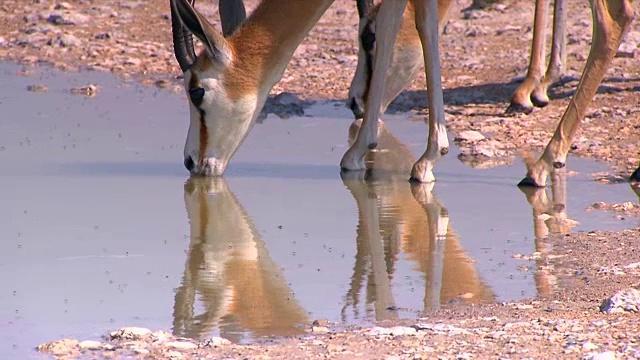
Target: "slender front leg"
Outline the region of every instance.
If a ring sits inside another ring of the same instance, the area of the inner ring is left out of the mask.
[[[414,165],[412,170],[410,180],[420,182],[434,182],[433,168],[438,158],[448,152],[449,146],[445,122],[443,94],[441,78],[439,50],[438,4],[437,0],[414,0],[416,19],[416,26],[421,40],[425,64],[429,110],[429,116],[428,120],[429,128],[428,142],[426,151]]]
[[[223,33],[224,37],[228,37],[243,23],[246,18],[246,12],[243,0],[219,0],[218,7],[219,5],[219,11]]]
[[[566,46],[565,28],[566,20],[566,13],[565,0],[555,0],[554,7],[554,15],[553,30],[552,45],[549,64],[544,78],[531,95],[531,100],[536,107],[544,107],[549,103],[548,90],[553,84],[559,81],[562,75],[566,61],[566,54],[565,50]]]
[[[631,5],[629,0],[591,0],[592,11],[594,20],[593,31],[593,39],[588,58],[575,95],[570,102],[553,136],[541,157],[528,171],[527,175],[518,185],[544,187],[547,178],[552,168],[564,168],[571,142],[585,113],[588,106],[605,74],[634,15]]]
[[[377,146],[377,128],[381,105],[386,83],[386,74],[390,64],[396,35],[398,31],[404,10],[407,4],[407,0],[385,0],[381,4],[377,19],[376,50],[370,87],[365,106],[365,116],[356,140],[343,156],[340,166],[343,171],[354,170],[362,170],[366,169],[364,158],[367,152]],[[437,28],[437,17],[435,27]],[[437,6],[435,14],[437,15]]]
[[[532,43],[529,67],[526,78],[514,93],[509,106],[506,111],[508,113],[517,113],[515,112],[530,113],[533,109],[533,104],[531,100],[531,94],[539,84],[543,73],[544,51],[545,53],[546,26],[548,10],[548,0],[536,0],[535,7],[535,12]]]

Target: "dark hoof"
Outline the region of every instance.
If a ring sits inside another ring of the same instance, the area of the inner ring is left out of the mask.
[[[629,181],[634,182],[640,182],[640,168],[638,168],[632,173],[629,179]]]
[[[355,98],[351,98],[347,105],[351,110],[356,120],[364,118],[365,112],[364,114],[364,109],[359,105]]]
[[[368,149],[373,150],[371,149],[375,149],[378,145],[378,143],[376,142],[372,142],[374,143],[369,143],[368,145]]]
[[[411,176],[409,179],[410,184],[411,183],[418,184],[423,183],[420,180],[415,177]]]
[[[514,103],[510,103],[509,107],[506,109],[505,114],[520,114],[518,113],[526,114],[530,114],[533,110],[533,108],[531,107],[524,106],[520,104]]]
[[[535,96],[531,96],[531,100],[535,107],[537,107],[541,108],[546,107],[549,103],[548,99],[544,99],[538,98]]]
[[[520,187],[531,187],[542,188],[545,187],[538,184],[531,178],[527,176],[520,181],[517,186]]]
[[[449,148],[447,147],[440,149],[440,153],[441,155],[445,155],[448,154],[449,150]]]
[[[566,165],[565,163],[561,162],[554,162],[553,165],[554,168],[557,169],[561,169],[565,167]]]

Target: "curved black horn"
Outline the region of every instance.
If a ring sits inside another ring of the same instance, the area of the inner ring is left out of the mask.
[[[170,0],[172,33],[173,37],[174,51],[177,60],[182,71],[185,72],[195,61],[196,57],[193,42],[193,36],[184,26],[178,17],[176,5],[176,0]],[[192,6],[195,0],[189,0]]]

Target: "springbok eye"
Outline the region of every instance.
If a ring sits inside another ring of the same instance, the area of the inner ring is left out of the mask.
[[[196,87],[194,88],[189,89],[189,96],[191,100],[192,103],[197,107],[199,107],[202,103],[205,92],[204,88]]]

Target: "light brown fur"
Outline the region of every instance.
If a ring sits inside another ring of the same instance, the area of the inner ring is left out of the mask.
[[[228,40],[233,54],[233,61],[224,74],[224,84],[231,99],[236,99],[244,95],[253,93],[264,84],[276,69],[284,69],[288,62],[283,63],[282,59],[289,59],[303,38],[317,21],[332,1],[312,0],[266,0],[261,2],[254,12],[241,27],[236,30]]]

